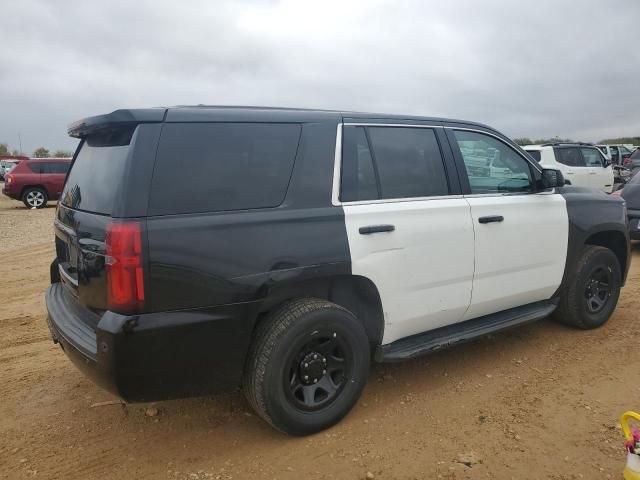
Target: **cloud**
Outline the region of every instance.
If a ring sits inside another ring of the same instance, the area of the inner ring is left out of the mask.
[[[347,109],[418,114],[462,118],[487,123],[512,136],[559,136],[594,141],[606,136],[640,134],[640,54],[637,39],[640,4],[637,0],[515,2],[462,0],[446,2],[400,1],[215,1],[114,1],[106,2],[25,0],[1,3],[0,14],[11,21],[3,25],[3,41],[0,47],[0,140],[17,147],[17,135],[21,132],[24,149],[29,152],[42,144],[52,149],[72,147],[75,142],[66,136],[66,125],[79,118],[120,108],[182,104],[247,104]]]

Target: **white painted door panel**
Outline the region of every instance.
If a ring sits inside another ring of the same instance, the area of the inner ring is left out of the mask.
[[[564,166],[563,175],[566,179],[570,181],[572,186],[591,187],[592,185],[592,181],[589,173],[589,169],[585,167],[578,167]]]
[[[469,204],[464,198],[446,199],[434,199],[343,205],[352,263],[352,274],[370,278],[378,288],[381,298],[385,321],[383,344],[408,336],[460,321],[470,304],[474,264],[474,236]],[[395,231],[365,235],[359,234],[359,228],[371,225],[394,225]]]
[[[560,194],[541,194],[468,197],[475,231],[476,245],[475,270],[471,305],[462,320],[470,319],[550,298],[560,285],[564,271],[568,239],[568,219],[565,200]],[[479,223],[480,216],[504,216],[503,222],[483,224]]]
[[[593,187],[603,191],[606,193],[611,193],[613,189],[613,183],[614,179],[612,167],[608,166],[609,167],[594,167],[592,177]]]

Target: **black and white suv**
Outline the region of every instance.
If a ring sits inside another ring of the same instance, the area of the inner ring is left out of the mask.
[[[589,189],[565,186],[560,172],[542,168],[502,134],[482,124],[431,118],[308,110],[228,107],[183,107],[118,111],[72,124],[69,133],[80,140],[55,219],[56,253],[46,298],[50,331],[76,365],[104,387],[132,402],[202,394],[242,386],[254,410],[278,430],[299,435],[319,431],[339,421],[354,406],[366,383],[370,361],[391,362],[410,358],[488,333],[554,315],[558,320],[585,330],[603,325],[613,312],[629,266],[629,241],[624,200]]]

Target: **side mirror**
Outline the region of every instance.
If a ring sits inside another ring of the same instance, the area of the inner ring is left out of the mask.
[[[550,169],[543,169],[542,172],[541,183],[543,189],[549,189],[563,186],[567,183],[564,178],[562,173],[560,170]]]

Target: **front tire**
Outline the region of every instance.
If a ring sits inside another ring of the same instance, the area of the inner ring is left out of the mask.
[[[586,246],[576,266],[569,285],[564,289],[559,306],[554,314],[554,318],[559,322],[582,329],[593,329],[604,325],[609,319],[616,307],[620,292],[622,279],[621,268],[617,258],[611,250],[598,246]]]
[[[45,190],[37,187],[30,187],[23,192],[22,199],[23,202],[27,208],[34,208],[38,209],[43,208],[47,205],[48,200],[48,196]]]
[[[328,301],[311,298],[302,298],[285,303],[269,315],[258,327],[245,370],[243,385],[246,397],[255,411],[276,429],[292,435],[307,435],[326,429],[341,420],[351,409],[360,397],[368,376],[370,356],[368,340],[363,327],[351,312]]]

